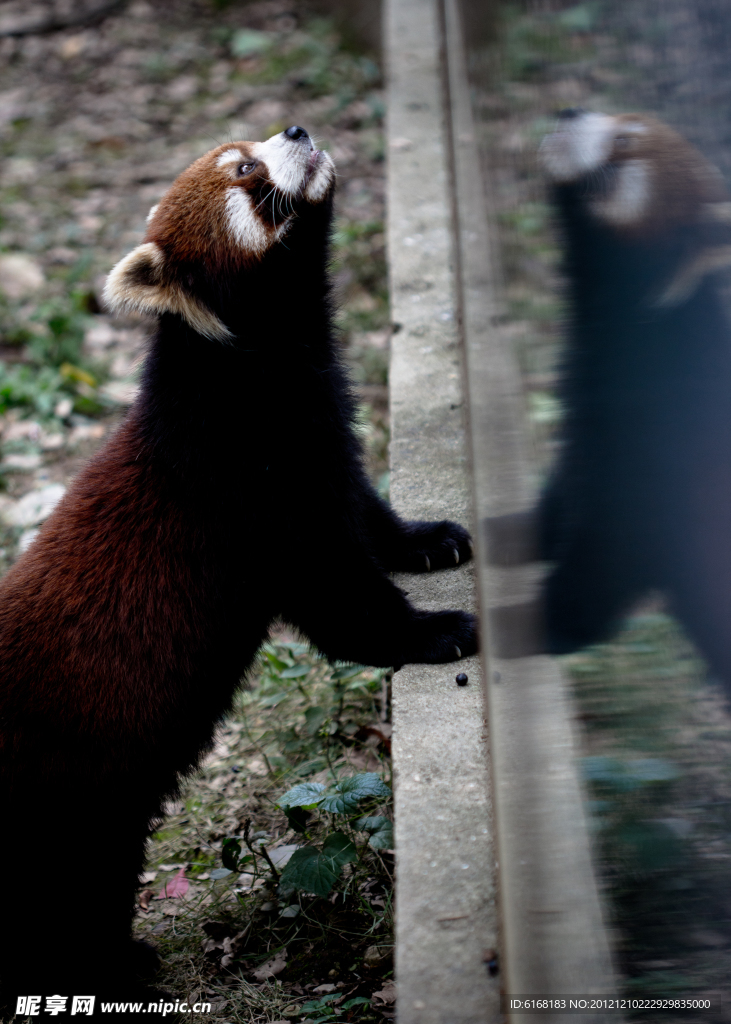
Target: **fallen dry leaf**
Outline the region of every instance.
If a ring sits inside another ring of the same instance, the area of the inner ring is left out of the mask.
[[[396,985],[394,981],[389,981],[384,985],[383,989],[373,993],[372,999],[377,1001],[385,1005],[389,1005],[395,1003],[396,999]]]
[[[254,978],[258,981],[262,982],[281,973],[286,968],[286,961],[287,951],[283,949],[276,957],[262,965],[256,970],[253,973]]]
[[[149,911],[149,904],[155,895],[153,890],[146,888],[138,895],[138,902],[141,909],[146,913]]]
[[[189,883],[185,877],[185,866],[182,866],[175,876],[164,885],[163,888],[155,899],[160,900],[167,898],[180,898],[189,890]]]

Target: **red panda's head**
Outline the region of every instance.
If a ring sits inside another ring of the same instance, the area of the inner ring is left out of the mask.
[[[538,156],[550,179],[557,185],[578,185],[580,200],[587,212],[599,222],[627,234],[649,236],[677,226],[698,222],[715,213],[706,207],[725,202],[729,199],[719,172],[676,131],[649,115],[632,113],[613,116],[580,110],[563,111],[556,130],[544,139]]]
[[[198,270],[224,272],[254,264],[287,235],[302,208],[325,203],[334,188],[335,168],[327,152],[317,150],[303,128],[292,127],[264,142],[235,142],[222,145],[198,159],[178,177],[149,215],[145,241],[117,264],[108,277],[104,295],[107,306],[115,312],[136,311],[155,316],[166,312],[179,314],[201,335],[223,341],[232,337],[224,324],[194,293],[190,284]]]

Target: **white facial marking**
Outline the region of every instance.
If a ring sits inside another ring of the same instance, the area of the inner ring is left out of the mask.
[[[253,147],[254,155],[265,163],[269,171],[270,180],[280,193],[289,196],[298,196],[301,192],[307,176],[310,158],[314,149],[310,138],[294,140],[281,133]]]
[[[556,183],[569,183],[598,168],[607,160],[611,153],[613,139],[618,130],[616,119],[607,115],[596,113],[584,113],[574,117],[562,120],[557,130],[544,138],[539,149],[539,159],[546,172]]]
[[[335,166],[333,160],[327,152],[321,150],[313,172],[305,188],[305,196],[308,201],[315,203],[322,201],[331,186],[335,173]]]
[[[232,149],[227,150],[220,154],[216,161],[216,166],[219,168],[231,163],[240,163],[243,159],[241,152],[237,149],[232,148]]]
[[[596,200],[590,205],[596,216],[608,223],[618,226],[626,226],[641,221],[648,207],[651,195],[650,184],[650,165],[648,161],[639,159],[630,159],[622,163],[619,169],[616,185],[608,197]]]
[[[294,140],[281,133],[264,142],[251,145],[250,158],[261,162],[267,168],[269,181],[263,199],[259,199],[259,207],[264,202],[272,203],[274,224],[271,228],[264,221],[254,199],[247,191],[239,186],[230,187],[226,199],[227,220],[231,235],[239,247],[251,253],[260,254],[285,235],[292,221],[293,209],[291,199],[303,199],[311,203],[318,203],[324,199],[332,183],[335,173],[333,161],[326,153],[316,150],[308,137]],[[233,161],[234,150],[228,150],[218,158],[218,163]],[[237,149],[236,161],[244,159]]]
[[[159,207],[159,203],[153,205],[150,209],[147,216],[146,221],[148,225],[153,218]]]
[[[253,253],[262,253],[271,243],[271,237],[269,232],[256,211],[251,197],[243,188],[235,187],[228,190],[226,201],[227,220],[229,229],[235,241],[240,248]]]

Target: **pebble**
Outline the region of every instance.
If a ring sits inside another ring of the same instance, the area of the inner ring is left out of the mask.
[[[30,491],[3,512],[3,517],[9,525],[24,527],[31,527],[39,525],[48,517],[66,492],[66,488],[61,483],[54,483],[35,491]]]

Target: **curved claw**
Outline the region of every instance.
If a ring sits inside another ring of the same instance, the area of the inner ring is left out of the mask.
[[[431,566],[429,557],[425,555],[425,557],[424,555],[426,567],[426,571],[431,571]]]
[[[457,548],[453,548],[453,553],[455,564],[458,565],[460,561],[459,553]]]
[[[458,646],[454,645],[454,649],[456,653],[456,656],[457,660],[461,659],[462,655],[460,648]]]
[[[470,555],[474,557],[474,546],[472,540],[468,537],[467,542],[469,546]]]

